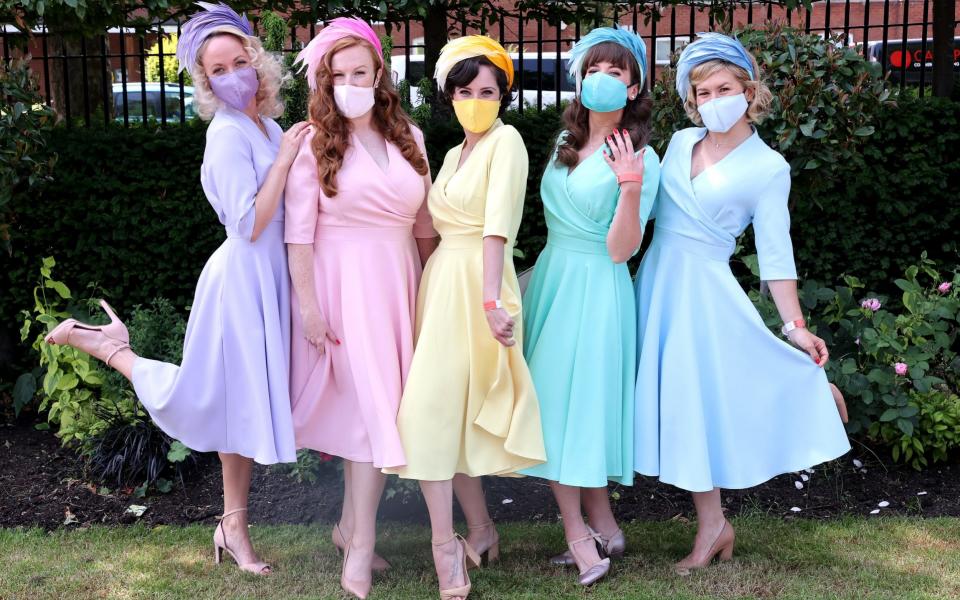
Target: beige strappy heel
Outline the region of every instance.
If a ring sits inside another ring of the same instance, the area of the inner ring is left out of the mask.
[[[234,559],[240,569],[244,571],[263,576],[268,575],[272,572],[272,568],[268,564],[261,561],[241,564],[234,553],[227,547],[225,534],[222,526],[225,519],[234,514],[241,512],[246,512],[247,508],[244,507],[227,512],[221,516],[213,537],[215,564],[221,564],[224,550]]]
[[[117,316],[113,310],[104,300],[100,300],[99,304],[110,318],[111,322],[107,325],[97,326],[81,323],[75,319],[67,319],[59,324],[44,338],[46,343],[58,345],[70,345],[69,338],[74,329],[81,329],[101,332],[110,342],[110,351],[103,360],[109,367],[112,359],[121,351],[130,348],[129,341],[129,334],[127,329]]]
[[[481,558],[480,563],[484,568],[497,562],[499,558],[499,535],[494,526],[494,522],[491,520],[480,525],[468,526],[468,530],[478,531],[493,527],[494,533],[494,541],[486,548],[482,550],[475,549]]]
[[[594,531],[588,527],[588,534],[582,537],[568,543],[568,549],[579,570],[578,583],[583,586],[590,586],[606,576],[609,572],[611,564],[609,558],[602,558],[592,564],[586,564],[586,560],[582,558],[576,548],[578,544],[589,542],[596,544],[600,548],[603,544],[601,537]]]
[[[462,570],[465,581],[465,585],[457,587],[439,591],[441,600],[452,600],[458,598],[467,599],[471,589],[471,584],[468,572],[469,569],[480,564],[480,558],[477,554],[459,534],[455,534],[452,538],[440,543],[432,543],[437,547],[444,546],[455,541],[458,545],[462,554]]]

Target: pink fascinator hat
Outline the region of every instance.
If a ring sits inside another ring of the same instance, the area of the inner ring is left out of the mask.
[[[382,57],[382,45],[378,36],[368,23],[358,18],[339,17],[333,20],[309,42],[297,56],[295,62],[301,63],[301,70],[307,69],[306,75],[309,88],[314,92],[317,88],[316,72],[324,57],[332,45],[343,38],[352,37],[358,38],[371,44],[376,51],[378,57]]]

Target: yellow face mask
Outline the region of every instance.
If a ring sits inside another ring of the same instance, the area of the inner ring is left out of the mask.
[[[482,133],[490,129],[498,117],[500,106],[500,100],[466,99],[468,100],[456,100],[452,102],[455,113],[460,124],[467,130],[473,133]]]

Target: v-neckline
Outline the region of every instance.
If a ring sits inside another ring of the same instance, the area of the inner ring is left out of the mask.
[[[386,150],[387,160],[386,166],[382,166],[373,156],[356,133],[351,131],[351,136],[353,137],[355,145],[359,146],[367,156],[378,168],[385,176],[389,171],[392,161],[390,154],[390,142],[384,138]]]
[[[697,144],[705,140],[708,131],[705,127],[702,134],[690,147],[687,163],[687,173],[691,185],[702,176],[709,171],[714,169],[720,165],[758,135],[755,128],[751,135],[739,143],[718,161],[706,167],[699,173],[695,176],[692,176],[692,154]]]
[[[592,152],[580,161],[578,164],[571,168],[569,167],[566,168],[565,178],[568,179],[583,165],[589,160],[591,160],[598,152],[602,150],[605,144],[601,144]]]

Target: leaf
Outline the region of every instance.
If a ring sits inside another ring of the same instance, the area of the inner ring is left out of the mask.
[[[866,137],[874,134],[875,130],[874,126],[863,126],[854,131],[854,135],[861,137]]]
[[[187,458],[191,454],[191,450],[179,441],[176,440],[171,443],[170,448],[167,454],[167,460],[172,463],[176,463],[181,462]]]
[[[901,418],[897,420],[897,425],[901,432],[905,435],[909,437],[913,436],[914,429],[914,425],[911,421],[906,419]]]
[[[45,287],[54,289],[61,298],[66,299],[71,299],[71,294],[67,286],[61,282],[52,280],[47,280],[45,283]]]
[[[158,491],[164,494],[168,493],[172,490],[173,486],[172,482],[164,478],[159,478],[156,482],[156,487]]]
[[[36,392],[36,379],[32,373],[23,373],[18,378],[16,382],[12,393],[13,399],[13,405],[16,416],[19,416],[20,410],[32,400]]]
[[[882,422],[890,422],[899,417],[899,410],[895,408],[889,408],[880,416],[879,420]]]
[[[131,514],[138,518],[142,516],[146,511],[148,507],[143,505],[132,504],[123,512],[126,514]],[[141,495],[136,497],[142,497]],[[137,488],[138,490],[141,488]],[[135,493],[136,496],[136,490]]]

